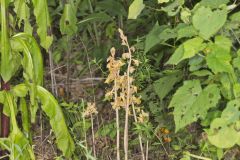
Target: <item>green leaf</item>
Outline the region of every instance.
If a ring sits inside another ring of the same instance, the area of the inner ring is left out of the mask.
[[[186,112],[191,106],[196,99],[199,94],[201,93],[202,89],[199,81],[197,80],[194,80],[190,81],[184,81],[184,85],[177,90],[172,99],[169,105],[169,108],[174,108],[174,117],[176,128],[175,130],[178,131],[178,130],[186,125],[182,120],[181,122],[182,117],[187,116]]]
[[[193,16],[192,21],[193,21],[193,25],[199,32],[199,34],[202,38],[207,39],[208,39],[218,32],[222,27],[225,23],[227,19],[227,11],[226,7],[223,9],[218,9],[214,11],[213,11],[208,7],[201,6],[201,7],[197,9]]]
[[[73,1],[70,1],[64,5],[64,8],[63,13],[60,20],[60,30],[62,34],[66,34],[71,36],[72,35],[76,33],[77,31],[77,27],[76,22],[77,24],[77,19],[76,14],[77,10],[76,6],[75,6]]]
[[[209,130],[207,130],[208,138],[211,144],[215,145],[216,147],[223,148],[229,148],[235,145],[237,142],[239,138],[239,135],[234,128],[234,126],[233,125],[229,126],[225,120],[225,119],[220,118],[216,118],[211,124],[211,126]]]
[[[30,134],[29,136],[30,132],[30,123],[31,125],[29,118],[29,111],[27,107],[26,100],[24,98],[20,98],[20,105],[19,105],[21,113],[22,125],[24,133],[27,138],[29,138]]]
[[[207,130],[208,138],[211,143],[216,146],[220,148],[229,148],[238,143],[240,138],[240,134],[238,128],[240,116],[240,108],[239,99],[235,99],[235,100],[230,101],[227,103],[227,107],[223,110],[221,117],[222,118],[216,118],[211,124],[211,126],[209,130]],[[226,141],[222,139],[227,139],[227,141]]]
[[[28,140],[20,130],[17,124],[16,117],[15,118],[16,113],[15,108],[16,108],[16,104],[13,97],[9,92],[5,92],[6,103],[5,104],[10,110],[10,116],[11,120],[12,130],[9,137],[12,146],[10,147],[14,149],[11,149],[10,152],[10,159],[29,160],[35,159],[33,151]]]
[[[60,107],[58,104],[57,100],[52,96],[50,92],[47,91],[47,90],[40,86],[37,87],[38,93],[38,97],[40,100],[42,104],[42,106],[41,106],[43,110],[47,115],[49,117],[51,126],[55,134],[56,138],[57,145],[59,149],[64,153],[62,154],[68,158],[70,158],[73,153],[75,149],[75,146],[73,141],[68,131],[64,118],[64,116]]]
[[[209,109],[216,106],[217,103],[220,98],[220,92],[216,85],[212,84],[213,85],[209,85],[202,91],[200,83],[198,80],[193,80],[191,81],[185,81],[183,86],[178,89],[174,95],[170,103],[169,107],[173,107],[174,109],[174,119],[176,127],[176,132],[181,128],[182,128],[191,123],[198,120],[200,118],[204,119],[206,116]]]
[[[30,22],[30,10],[27,4],[27,1],[23,0],[15,0],[14,3],[14,10],[16,14],[19,19],[18,21],[18,25],[19,29],[21,26],[22,21],[24,24],[24,32],[31,34],[32,34],[32,28]]]
[[[182,38],[190,38],[194,36],[198,35],[198,33],[196,29],[191,25],[187,25],[183,27],[182,27],[177,30],[177,36],[178,34],[177,38],[178,40]]]
[[[143,2],[143,0],[134,0],[130,6],[129,8],[128,19],[136,19],[137,17],[141,12],[144,8],[145,6]]]
[[[25,84],[21,84],[14,86],[11,90],[14,96],[19,97],[26,97],[27,93],[28,93],[28,89]]]
[[[34,69],[34,79],[33,79],[36,84],[41,85],[43,84],[43,63],[42,54],[37,42],[34,38],[34,37],[28,34],[24,33],[19,33],[15,35],[12,38],[17,37],[23,40],[25,43],[31,55]]]
[[[101,12],[99,13],[93,13],[89,15],[85,18],[79,22],[78,23],[78,24],[83,25],[88,23],[99,22],[107,22],[112,20],[112,19],[108,14]]]
[[[47,0],[32,0],[32,2],[34,6],[34,14],[36,18],[36,20],[38,27],[37,32],[40,38],[41,44],[41,46],[47,50],[51,45],[53,40],[53,37],[51,31],[51,27],[50,18],[48,10]]]
[[[25,33],[18,33],[12,37],[13,42],[11,43],[14,43],[14,41],[19,43],[19,49],[24,52],[23,66],[29,79],[34,83],[39,84],[37,85],[42,85],[43,81],[43,64],[42,55],[37,43],[35,39],[30,35]]]
[[[240,20],[240,11],[238,12],[237,12],[233,14],[230,16],[230,20],[234,22],[238,22],[239,24]]]
[[[197,56],[192,57],[189,61],[189,71],[193,72],[191,71],[197,71],[203,67],[204,65],[205,59],[201,56],[195,55]]]
[[[171,91],[176,83],[182,80],[183,74],[181,71],[178,71],[168,74],[165,76],[161,78],[153,83],[154,90],[157,94],[161,100]]]
[[[232,65],[230,64],[231,58],[230,50],[231,46],[231,41],[227,38],[221,36],[217,36],[215,39],[215,44],[210,44],[208,48],[209,50],[209,52],[206,57],[207,64],[210,69],[215,73],[225,72],[230,73],[233,71]]]
[[[185,59],[190,58],[196,55],[199,51],[203,49],[203,39],[199,37],[198,37],[188,40],[178,47],[176,50],[167,62],[166,64],[172,64],[176,65],[180,62]]]
[[[224,119],[227,124],[235,123],[235,122],[239,121],[240,117],[240,108],[239,99],[235,99],[235,100],[230,101],[227,103],[227,107],[223,110],[221,117],[223,119]]]
[[[212,8],[217,8],[225,4],[229,3],[229,0],[201,0],[200,5],[201,5]]]
[[[4,82],[8,82],[14,74],[14,73],[16,70],[15,64],[12,63],[13,59],[13,53],[11,52],[11,48],[9,38],[9,33],[7,23],[7,15],[6,11],[7,9],[7,5],[5,1],[1,1],[1,75]]]
[[[168,16],[175,16],[180,10],[185,1],[186,0],[175,0],[175,1],[168,5],[169,6],[163,7],[160,9],[162,10],[168,14]]]
[[[164,42],[172,38],[175,38],[177,36],[175,32],[175,31],[170,28],[167,27],[169,26],[164,25],[160,26],[158,25],[160,24],[156,23],[150,32],[147,34],[145,42],[145,46],[144,53],[147,53],[150,49],[156,45]]]

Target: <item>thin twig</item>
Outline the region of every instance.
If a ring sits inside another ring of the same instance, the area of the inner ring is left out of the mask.
[[[54,67],[52,55],[52,48],[50,47],[48,51],[49,57],[49,66],[50,64],[49,68],[50,66],[51,81],[51,89],[53,94],[55,94],[55,96],[58,96],[58,94],[57,90],[55,86],[56,86],[56,80],[54,71]]]

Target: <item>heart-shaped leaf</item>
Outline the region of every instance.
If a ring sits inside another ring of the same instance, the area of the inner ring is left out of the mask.
[[[220,9],[213,11],[208,7],[207,7],[201,6],[203,7],[198,8],[193,17],[192,22],[193,20],[193,25],[199,32],[199,34],[202,38],[207,39],[208,39],[212,36],[218,32],[225,23],[227,18],[227,9],[225,8],[220,10]]]

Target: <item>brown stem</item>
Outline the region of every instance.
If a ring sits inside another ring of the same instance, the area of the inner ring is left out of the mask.
[[[10,129],[10,118],[6,115],[3,113],[3,104],[0,104],[0,108],[1,120],[1,137],[8,137]],[[8,82],[5,83],[2,79],[1,84],[1,90],[9,91],[10,90],[10,86]],[[0,155],[0,156],[4,156],[7,155],[7,151],[5,150],[1,150]]]

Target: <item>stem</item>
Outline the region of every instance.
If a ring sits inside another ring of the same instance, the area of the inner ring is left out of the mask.
[[[69,44],[70,39],[68,35],[67,36],[67,41],[69,48],[68,46],[66,53],[67,51],[67,70],[66,85],[67,98],[67,102],[69,100],[70,92],[69,80],[70,78],[70,59],[71,45],[70,47],[71,43],[71,41]]]
[[[115,109],[116,113],[116,121],[117,135],[117,149],[116,147],[117,155],[117,160],[120,160],[120,149],[119,151],[120,147],[120,135],[119,131],[120,133],[119,124],[119,112],[118,108]],[[117,102],[117,88],[115,87],[117,87],[116,83],[116,79],[115,77],[114,84],[114,88],[115,98],[115,102]],[[119,74],[118,72],[118,74],[117,77]]]
[[[91,122],[92,136],[92,144],[94,156],[96,159],[96,155],[95,144],[95,139],[94,130],[93,121],[93,117],[91,113]]]
[[[148,143],[149,144],[147,139],[146,150],[146,160],[148,160],[148,145],[149,147]]]
[[[49,65],[50,69],[51,81],[51,89],[53,94],[55,94],[55,96],[58,96],[58,93],[56,87],[55,88],[56,84],[55,71],[53,62],[52,51],[51,49],[48,50],[49,58]]]
[[[130,117],[128,117],[130,101],[130,84],[131,86],[130,81],[130,70],[132,58],[131,51],[128,43],[126,40],[126,44],[128,48],[128,53],[129,51],[130,57],[128,62],[127,73],[127,102],[125,110],[126,110],[125,117],[125,121],[124,136],[124,148],[125,156],[125,160],[128,160],[128,118]]]
[[[142,142],[142,138],[140,134],[138,135],[140,148],[142,156],[142,160],[145,160],[145,155],[144,154]],[[137,122],[137,118],[135,110],[135,107],[133,103],[132,102],[132,106],[134,117],[135,122]],[[146,158],[147,160],[147,157]]]

